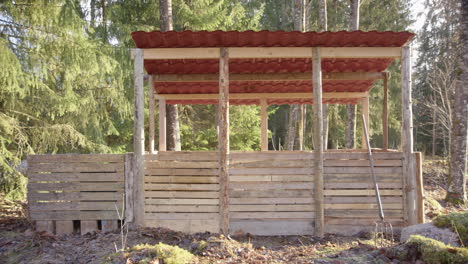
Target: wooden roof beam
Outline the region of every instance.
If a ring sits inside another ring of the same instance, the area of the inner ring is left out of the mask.
[[[254,58],[312,58],[311,47],[233,47],[229,49],[231,59]],[[401,47],[322,47],[321,58],[397,58],[401,57]],[[148,60],[153,59],[219,59],[219,48],[151,48],[149,49],[144,49],[144,59]]]
[[[245,100],[254,99],[312,99],[314,95],[310,92],[306,93],[230,93],[229,98],[232,99],[243,99]],[[217,94],[158,94],[156,98],[161,98],[167,100],[214,100],[218,99],[219,95]],[[364,98],[368,96],[368,92],[325,92],[321,95],[323,99],[345,99]]]
[[[266,74],[230,74],[230,81],[311,81],[311,73],[268,73]],[[219,78],[217,74],[161,74],[159,75],[154,75],[153,81],[156,82],[217,82]],[[324,80],[371,80],[384,79],[385,72],[334,72],[332,73],[325,73],[322,75]]]

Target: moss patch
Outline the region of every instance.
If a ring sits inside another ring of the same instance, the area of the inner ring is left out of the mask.
[[[448,228],[455,232],[458,232],[462,241],[465,246],[468,246],[468,212],[460,212],[456,213],[452,213],[444,215],[440,215],[436,217],[433,221],[434,225],[438,227],[445,228],[443,227]]]
[[[156,244],[158,245],[140,244],[135,246],[124,252],[115,253],[107,257],[106,261],[102,263],[128,263],[127,260],[131,260],[130,264],[131,263],[146,264],[155,263],[154,260],[161,260],[165,264],[184,264],[188,263],[192,260],[194,256],[188,251],[178,247],[169,245],[162,243]]]
[[[421,259],[427,263],[442,264],[464,264],[468,263],[468,248],[462,248],[450,247],[441,242],[432,239],[417,235],[415,235],[410,237],[406,244],[408,247],[416,249],[417,253]]]

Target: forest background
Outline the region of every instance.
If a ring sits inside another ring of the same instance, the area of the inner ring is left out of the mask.
[[[0,192],[8,193],[7,197],[17,198],[24,195],[26,179],[16,170],[27,154],[52,153],[119,153],[132,152],[133,116],[133,63],[130,57],[130,49],[134,47],[130,32],[140,30],[149,31],[161,29],[159,0],[144,0],[29,0],[25,1],[0,1]],[[413,99],[415,130],[415,150],[446,157],[450,151],[450,132],[456,79],[458,75],[457,59],[460,55],[459,24],[457,0],[425,0],[422,8],[426,17],[415,42],[418,58],[415,64]],[[174,30],[295,30],[296,14],[304,14],[302,31],[319,31],[319,0],[290,1],[282,0],[172,0]],[[213,150],[217,148],[216,105],[179,105],[178,110],[182,150]],[[297,128],[300,122],[291,115],[291,105],[269,106],[269,149],[312,149],[312,106],[305,106],[304,128],[291,131],[291,127]],[[362,0],[360,6],[360,30],[407,31],[414,22],[411,12],[414,7],[412,0]],[[231,138],[231,150],[260,150],[260,110],[258,106],[230,106]],[[398,148],[401,137],[401,104],[399,60],[390,67],[389,94],[389,148]],[[346,124],[348,117],[346,106],[330,105],[328,109],[328,148],[344,148],[346,144]],[[382,147],[382,81],[377,81],[372,90],[370,98],[370,134],[372,147]],[[348,30],[351,13],[351,0],[327,0],[328,31]],[[358,148],[362,143],[357,135],[355,144]],[[356,122],[358,134],[362,123]],[[292,139],[292,146],[284,144]],[[304,131],[302,139],[299,130]]]

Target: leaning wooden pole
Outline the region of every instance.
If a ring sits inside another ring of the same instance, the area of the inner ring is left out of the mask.
[[[219,135],[219,166],[220,188],[220,228],[222,233],[229,236],[229,173],[228,169],[229,163],[229,107],[229,55],[228,48],[220,48],[219,73],[219,98],[218,113]]]
[[[389,73],[385,72],[383,83],[384,83],[383,100],[382,121],[382,127],[383,143],[383,147],[382,145],[383,150],[387,150],[388,148],[388,83]]]
[[[404,169],[405,185],[406,185],[404,189],[406,193],[406,208],[408,223],[410,225],[417,224],[417,215],[416,170],[416,165],[413,153],[413,131],[412,108],[412,102],[411,97],[412,91],[411,50],[411,46],[404,46],[402,49],[401,65],[402,91],[402,149],[404,156],[404,163],[403,167]]]
[[[362,114],[364,115],[365,122],[363,123],[362,134],[362,149],[367,149],[368,147],[366,143],[366,140],[365,131],[370,131],[369,128],[369,123],[370,125],[369,118],[369,96],[368,96],[361,99]]]
[[[322,80],[321,63],[320,48],[314,47],[312,50],[312,58],[313,62],[312,69],[313,91],[314,111],[314,142],[315,140],[314,149],[314,161],[315,177],[314,181],[315,191],[314,189],[315,197],[315,235],[321,237],[324,235],[324,215],[323,172],[324,172],[323,165],[324,154],[323,153],[323,136],[324,132],[323,128],[322,95]]]
[[[142,49],[135,49],[134,52],[134,122],[134,135],[133,139],[134,157],[134,178],[135,182],[134,186],[135,190],[135,212],[134,216],[136,225],[143,226],[144,222],[143,216],[144,212],[144,193],[143,189],[144,169],[144,91],[144,80],[143,66],[144,58]]]
[[[166,100],[160,97],[159,102],[159,148],[158,146],[159,151],[165,151],[167,150],[166,139],[167,128],[166,127],[167,123],[166,116],[167,118],[166,111]]]
[[[150,75],[148,81],[148,88],[149,86],[148,93],[148,97],[149,103],[148,101],[149,111],[149,143],[148,141],[149,147],[149,152],[150,154],[154,154],[155,150],[155,100],[153,84],[153,79],[152,75]]]

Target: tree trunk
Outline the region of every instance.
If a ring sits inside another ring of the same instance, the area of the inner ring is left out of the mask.
[[[167,150],[174,151],[181,151],[180,134],[179,122],[178,113],[178,109],[177,105],[166,104],[167,136]],[[160,15],[161,25],[160,27],[161,31],[172,31],[173,29],[172,3],[172,0],[160,0]]]
[[[461,75],[459,75],[455,90],[455,98],[453,106],[453,118],[450,141],[451,148],[450,153],[450,160],[449,183],[447,194],[446,201],[458,204],[466,202],[467,198],[466,189],[467,152],[468,122],[468,0],[461,0],[461,6],[462,10],[461,15],[461,34],[462,56],[460,65],[461,67]]]
[[[327,0],[320,0],[319,3],[319,31],[327,31]],[[329,106],[325,104],[322,106],[323,120],[323,131],[324,129],[323,138],[323,146],[325,150],[328,148],[328,132],[329,128],[328,121],[328,110]]]
[[[346,123],[346,148],[355,148],[355,141],[356,119],[356,105],[347,105],[347,115],[348,119]],[[350,20],[349,27],[349,31],[354,31],[359,29],[359,10],[360,0],[352,0],[351,5]]]

